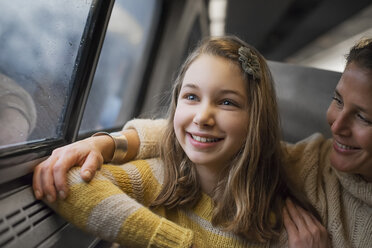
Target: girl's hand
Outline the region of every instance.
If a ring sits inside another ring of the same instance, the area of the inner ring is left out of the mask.
[[[284,224],[288,234],[288,241],[289,247],[311,247],[324,248],[331,247],[330,242],[327,231],[321,223],[312,215],[300,207],[293,204],[293,202],[287,199],[286,204],[283,210],[283,214]]]
[[[98,136],[85,139],[54,150],[50,157],[35,167],[33,178],[33,187],[36,199],[41,199],[45,196],[49,202],[55,202],[57,195],[62,199],[66,198],[68,193],[68,188],[66,182],[66,175],[70,168],[74,166],[81,166],[81,176],[83,180],[90,181],[93,177],[95,173],[101,166],[103,162],[111,159],[114,149],[114,143],[111,137],[107,136]]]

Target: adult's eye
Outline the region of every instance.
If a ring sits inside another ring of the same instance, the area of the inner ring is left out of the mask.
[[[372,125],[372,122],[366,118],[361,114],[357,114],[357,118],[364,122],[365,123],[369,125]]]
[[[335,96],[332,97],[332,98],[336,103],[338,106],[342,106],[343,103],[341,99]]]

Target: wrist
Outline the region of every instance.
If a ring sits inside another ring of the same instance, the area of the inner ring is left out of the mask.
[[[106,135],[94,135],[94,133],[91,137],[87,138],[87,142],[89,142],[89,144],[91,151],[94,151],[102,155],[103,161],[101,162],[110,162],[112,158],[114,152],[115,146],[113,139],[110,136]]]
[[[91,136],[95,138],[99,138],[102,140],[97,145],[102,147],[98,149],[100,150],[105,162],[109,162],[119,164],[119,163],[123,163],[124,159],[126,156],[128,148],[128,142],[126,138],[126,136],[119,132],[108,133],[106,132],[99,132],[94,134]]]
[[[126,156],[124,160],[124,162],[130,161],[134,159],[135,159],[136,156],[140,146],[140,141],[137,133],[135,129],[129,129],[121,131],[122,135],[123,133],[127,139],[128,143],[128,151]]]

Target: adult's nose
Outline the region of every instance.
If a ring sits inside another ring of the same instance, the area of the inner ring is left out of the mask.
[[[351,132],[351,128],[350,127],[351,123],[351,119],[348,113],[347,113],[343,110],[341,110],[334,115],[334,119],[333,122],[329,123],[331,124],[331,130],[333,134],[343,136],[349,136]]]

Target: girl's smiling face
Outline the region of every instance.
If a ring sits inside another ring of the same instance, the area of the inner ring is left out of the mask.
[[[248,109],[247,102],[246,83],[238,66],[223,58],[217,56],[207,55],[200,55],[190,66],[185,74],[177,102],[177,106],[174,117],[174,128],[177,139],[190,160],[197,165],[202,165],[218,172],[225,166],[242,147],[247,136]]]
[[[333,149],[330,156],[330,160],[333,167],[341,171],[362,175],[367,181],[372,181],[372,73],[365,69],[360,68],[357,64],[350,63],[346,68],[337,86],[336,86],[334,99],[329,107],[327,114],[327,119],[333,134]]]

